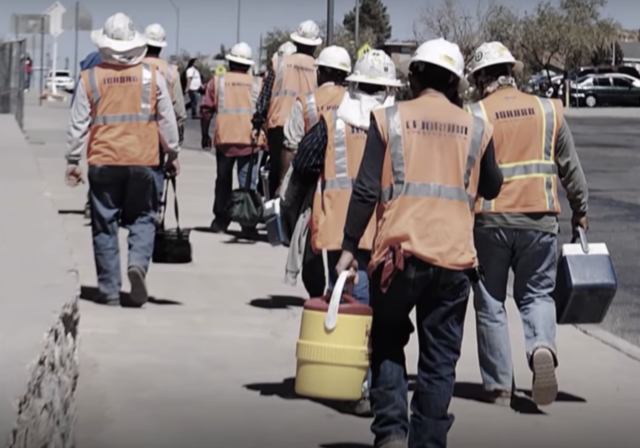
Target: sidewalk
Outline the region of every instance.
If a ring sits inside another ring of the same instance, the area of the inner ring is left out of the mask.
[[[236,243],[232,237],[194,231],[192,237],[194,264],[184,266],[152,265],[148,281],[150,290],[156,299],[140,310],[105,308],[83,300],[81,304],[81,366],[78,406],[77,446],[81,448],[124,447],[231,447],[362,448],[370,446],[369,420],[341,414],[329,408],[295,396],[292,385],[295,372],[295,348],[304,293],[302,286],[291,288],[282,283],[286,250],[263,243]],[[485,446],[522,448],[579,446],[583,448],[637,447],[640,421],[640,363],[569,326],[558,329],[560,395],[556,403],[539,411],[526,400],[520,400],[520,413],[476,402],[479,385],[473,312],[470,306],[462,358],[458,370],[458,385],[451,409],[457,418],[450,435],[450,447]],[[82,216],[87,187],[68,189],[63,182],[64,130],[68,105],[48,104],[42,107],[27,105],[25,124],[50,191],[62,215],[85,294],[96,285],[89,226]],[[182,172],[178,184],[182,225],[194,228],[210,224],[215,160],[204,152],[185,149],[181,156]],[[531,377],[525,362],[521,323],[512,306],[510,310],[516,376],[519,387],[529,390]],[[416,338],[407,349],[409,372],[416,372]],[[189,131],[187,145],[195,148],[200,138]]]

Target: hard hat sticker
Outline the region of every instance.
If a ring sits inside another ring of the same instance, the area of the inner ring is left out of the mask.
[[[372,50],[371,46],[369,44],[365,44],[359,48],[357,52],[358,59],[359,58],[363,56],[363,55]]]
[[[479,51],[478,53],[477,51],[474,57],[475,61],[478,62],[483,59],[483,53]]]

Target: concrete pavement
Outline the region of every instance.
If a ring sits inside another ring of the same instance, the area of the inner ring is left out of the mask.
[[[302,286],[291,288],[282,283],[286,250],[261,243],[238,242],[231,237],[193,231],[194,264],[181,266],[152,265],[148,284],[156,299],[140,310],[105,308],[86,300],[81,302],[81,371],[78,395],[77,447],[224,447],[368,447],[372,441],[368,420],[340,414],[331,408],[295,396],[292,383],[295,372],[295,348],[304,293]],[[584,448],[637,447],[640,406],[640,363],[570,326],[558,329],[560,395],[557,402],[541,411],[524,398],[516,401],[519,412],[478,403],[479,382],[473,316],[470,306],[462,358],[458,370],[458,383],[451,409],[457,418],[450,435],[450,447],[482,446],[509,447],[515,443],[521,448],[579,446]],[[85,298],[96,285],[89,228],[81,213],[86,197],[86,188],[69,189],[63,185],[65,112],[61,105],[27,106],[26,125],[49,189],[62,215]],[[197,228],[210,223],[215,159],[200,150],[184,150],[181,159],[183,169],[178,185],[183,226]],[[510,317],[517,382],[520,388],[529,389],[531,378],[523,355],[522,327],[512,306]],[[416,338],[407,347],[409,372],[416,372]],[[187,147],[196,148],[200,137],[189,130]]]

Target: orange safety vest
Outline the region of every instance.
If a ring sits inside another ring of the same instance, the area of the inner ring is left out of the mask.
[[[178,66],[170,63],[163,59],[155,57],[145,57],[143,62],[148,63],[146,64],[154,65],[159,72],[162,73],[166,80],[168,88],[172,92],[179,78]]]
[[[555,147],[559,130],[563,119],[561,102],[523,93],[514,88],[505,88],[495,92],[480,102],[466,106],[470,112],[494,125],[494,142],[497,160],[504,177],[504,182],[499,196],[491,201],[477,200],[475,208],[477,213],[543,213],[560,214],[561,208],[558,196],[557,179],[557,169],[555,161]]]
[[[215,105],[217,112],[215,120],[214,139],[214,146],[226,145],[251,146],[252,119],[256,103],[262,87],[262,79],[246,73],[229,72],[223,75],[217,76],[212,80],[215,87]],[[257,146],[265,146],[265,138],[262,132]]]
[[[323,114],[327,123],[328,143],[325,154],[324,168],[318,183],[312,209],[311,229],[312,233],[311,241],[313,249],[317,252],[322,250],[333,251],[341,250],[345,223],[354,182],[358,172],[364,153],[367,131],[353,126],[338,118],[335,112]],[[359,244],[359,249],[372,250],[377,221],[375,215],[370,221]]]
[[[378,225],[369,271],[384,262],[391,249],[399,245],[403,252],[436,266],[454,270],[465,270],[477,266],[477,258],[473,237],[474,216],[473,209],[479,180],[480,162],[492,135],[492,125],[460,109],[438,93],[430,92],[418,98],[374,111],[378,129],[387,147],[383,169],[381,198],[383,209]]]
[[[342,86],[336,85],[326,85],[320,87],[314,91],[298,97],[302,107],[305,126],[305,133],[309,131],[319,120],[320,114],[337,110],[343,100],[346,89]]]
[[[295,103],[297,97],[311,92],[317,88],[317,71],[314,58],[304,54],[299,53],[276,58],[273,62],[273,68],[275,75],[271,99],[267,116],[267,128],[283,127]]]
[[[91,115],[90,134],[88,146],[88,165],[158,166],[160,158],[159,153],[160,140],[156,113],[157,97],[156,71],[155,66],[143,63],[132,66],[119,66],[103,63],[98,66],[81,72],[82,82],[91,105]]]

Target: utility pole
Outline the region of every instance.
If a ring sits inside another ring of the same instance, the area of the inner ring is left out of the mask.
[[[238,0],[237,9],[237,30],[236,43],[239,43],[240,41],[241,18],[241,0]]]
[[[41,107],[43,102],[44,82],[45,73],[44,68],[44,63],[45,41],[45,25],[46,15],[41,15],[40,32],[41,41],[40,54],[40,73],[39,100],[39,104]]]
[[[355,24],[354,35],[355,45],[356,49],[359,49],[360,45],[359,39],[360,17],[360,0],[356,0],[355,9]]]
[[[334,26],[334,0],[327,0],[327,31],[326,35],[327,39],[327,44],[328,46],[333,44]]]
[[[173,7],[176,13],[176,59],[179,59],[180,47],[179,39],[180,35],[180,8],[172,1],[174,0],[169,0],[169,1]]]

